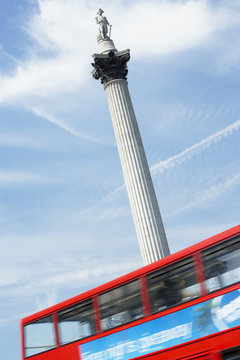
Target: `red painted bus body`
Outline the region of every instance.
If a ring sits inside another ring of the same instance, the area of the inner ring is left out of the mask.
[[[135,358],[148,358],[152,360],[179,359],[210,359],[215,360],[226,359],[240,359],[240,225],[235,227],[144,267],[70,299],[27,317],[21,321],[21,343],[22,359],[47,360],[125,360]]]

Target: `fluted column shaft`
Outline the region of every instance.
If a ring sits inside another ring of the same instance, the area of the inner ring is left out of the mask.
[[[127,63],[130,58],[130,53],[129,49],[118,52],[115,48],[111,51],[93,55],[94,61],[92,74],[95,79],[100,79],[105,89],[108,101],[115,134],[123,172],[132,212],[142,256],[144,264],[148,264],[160,259],[170,254],[165,232],[148,165],[141,138],[137,123],[126,80],[128,72]]]
[[[105,83],[105,87],[116,139],[122,167],[127,190],[139,243],[144,264],[148,264],[160,259],[170,254],[162,220],[148,165],[140,134],[134,111],[129,92],[127,81],[123,79],[116,79]]]

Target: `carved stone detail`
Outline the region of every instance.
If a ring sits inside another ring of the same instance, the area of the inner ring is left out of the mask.
[[[92,74],[95,79],[100,79],[102,84],[106,85],[105,84],[112,80],[121,79],[127,80],[128,69],[127,68],[127,63],[130,59],[130,53],[129,50],[118,52],[111,51],[107,54],[93,54],[94,62],[92,65],[94,68]]]

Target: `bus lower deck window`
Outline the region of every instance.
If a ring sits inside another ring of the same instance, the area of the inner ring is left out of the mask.
[[[24,326],[25,351],[25,356],[28,357],[50,350],[56,347],[53,320],[52,322],[52,316],[48,316],[41,319]]]
[[[100,295],[99,298],[101,317],[102,327],[103,331],[116,327],[121,325],[138,319],[143,317],[143,311],[140,292],[139,279],[132,282],[124,285]]]
[[[161,269],[147,275],[147,280],[150,303],[152,313],[162,311],[170,307],[175,306],[181,303],[191,300],[199,295],[199,285],[197,284],[193,262],[191,257]]]

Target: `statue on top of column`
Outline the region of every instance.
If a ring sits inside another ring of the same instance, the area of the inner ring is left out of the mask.
[[[108,37],[108,29],[110,26],[110,32],[111,30],[111,26],[108,21],[106,17],[102,15],[105,12],[100,8],[97,13],[98,16],[95,18],[97,23],[98,25],[99,23],[99,36],[100,36],[102,40],[109,40],[110,38],[110,34]]]

